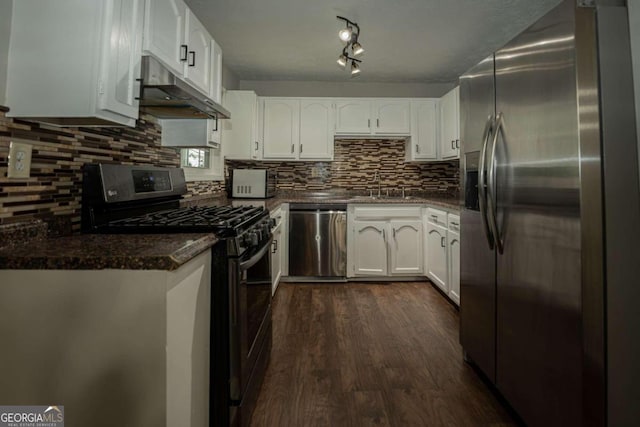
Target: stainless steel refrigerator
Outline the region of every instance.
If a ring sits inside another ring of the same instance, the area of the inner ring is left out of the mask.
[[[624,1],[566,0],[498,51],[467,72],[460,80],[462,146],[461,171],[464,205],[461,214],[461,341],[467,360],[479,368],[529,426],[637,425],[640,419],[640,249],[640,205],[634,105],[627,11]]]

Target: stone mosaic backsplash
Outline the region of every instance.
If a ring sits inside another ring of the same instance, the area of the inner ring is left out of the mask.
[[[304,190],[308,191],[345,190],[377,191],[377,183],[373,183],[376,171],[380,179],[381,191],[399,192],[403,186],[407,192],[416,191],[439,192],[454,194],[459,191],[459,160],[427,163],[405,162],[405,141],[401,139],[345,139],[335,141],[334,162],[269,162],[247,161],[226,161],[226,168],[273,168],[277,169],[278,189],[285,190]]]
[[[180,166],[179,154],[175,149],[160,146],[160,127],[154,117],[144,115],[138,120],[136,128],[121,127],[107,128],[60,128],[5,116],[5,108],[0,107],[0,224],[10,224],[41,219],[46,222],[52,234],[65,235],[80,231],[82,165],[88,163],[140,164],[171,167]],[[334,162],[254,162],[226,161],[226,168],[245,167],[272,167],[278,170],[278,188],[282,190],[324,191],[329,190],[378,190],[373,181],[375,172],[379,173],[382,190],[399,191],[403,186],[407,192],[418,191],[457,193],[459,184],[459,161],[428,163],[405,163],[405,141],[400,139],[380,140],[376,139],[336,140]],[[30,179],[7,179],[9,145],[11,140],[29,143],[33,148]],[[223,183],[202,181],[187,183],[189,192],[187,196],[218,195],[224,191]]]
[[[6,118],[4,108],[0,108],[0,224],[6,224],[41,219],[48,223],[54,234],[69,234],[80,229],[80,211],[83,163],[143,164],[148,165],[174,167],[180,164],[179,154],[175,149],[160,146],[160,127],[154,117],[144,115],[138,120],[136,128],[121,127],[107,128],[60,128],[18,119]],[[31,175],[30,179],[7,179],[9,145],[12,140],[33,145]],[[212,194],[223,190],[221,183],[213,182],[195,182],[187,184],[190,194]]]

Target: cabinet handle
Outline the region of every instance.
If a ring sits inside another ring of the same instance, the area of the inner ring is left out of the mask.
[[[368,119],[368,128],[372,127],[371,126],[370,119]]]
[[[185,44],[181,45],[180,48],[181,52],[180,57],[180,61],[183,62],[187,61],[188,51],[188,46]]]
[[[395,240],[396,234],[396,229],[395,228],[391,229],[393,230],[393,237]]]
[[[445,248],[446,246],[444,242],[445,238],[446,237],[441,237],[441,247]]]
[[[273,240],[273,243],[272,241],[273,248],[272,253],[275,254],[277,252],[278,248],[277,244],[278,242],[277,240]]]
[[[459,139],[456,139],[456,148],[459,149],[460,147],[459,143]]]
[[[379,119],[376,119],[376,123],[378,129],[379,127]]]
[[[454,149],[455,149],[455,140],[451,140],[451,148]]]
[[[303,145],[301,142],[300,147],[300,154],[304,153],[303,152]]]
[[[195,51],[191,51],[189,52],[190,58],[190,60],[188,64],[189,67],[195,67],[196,56],[196,52]]]
[[[133,99],[139,100],[143,99],[143,94],[144,90],[143,79],[141,78],[137,78],[136,81],[139,82],[139,92],[138,96]]]
[[[420,152],[419,146],[420,145],[416,144],[416,153],[419,154]]]
[[[430,215],[431,218],[435,220],[439,219],[438,218],[438,216],[436,215],[432,215],[434,214]]]
[[[255,151],[258,151],[259,147],[259,145],[258,141],[255,141]]]
[[[386,242],[386,236],[385,229],[383,229],[382,232],[384,241]]]
[[[293,155],[294,151],[294,144],[291,144],[291,152]]]
[[[451,224],[455,226],[459,226],[459,224],[455,222],[452,221]]]

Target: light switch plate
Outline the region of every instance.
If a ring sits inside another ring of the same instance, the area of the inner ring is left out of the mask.
[[[10,144],[8,171],[7,178],[30,178],[30,172],[32,152],[32,146],[28,144],[12,142]]]

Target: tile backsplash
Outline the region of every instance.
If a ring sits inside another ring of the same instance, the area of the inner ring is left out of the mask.
[[[174,167],[180,164],[179,154],[175,149],[160,146],[161,129],[155,118],[145,115],[138,120],[136,127],[92,128],[84,127],[60,128],[5,116],[5,108],[0,107],[0,225],[41,219],[48,224],[53,234],[69,234],[80,230],[82,167],[85,163],[137,164]],[[346,139],[335,141],[334,162],[262,162],[226,161],[226,169],[238,167],[275,167],[278,173],[278,188],[284,190],[369,190],[378,188],[373,182],[375,172],[379,173],[382,190],[398,191],[403,187],[408,191],[422,191],[454,193],[459,190],[459,161],[427,163],[405,163],[405,142],[401,139]],[[27,179],[7,179],[9,145],[11,141],[24,142],[33,146],[31,176]],[[188,183],[189,196],[220,194],[225,190],[221,182],[200,181]]]
[[[405,162],[405,141],[401,139],[343,139],[335,141],[333,162],[322,161],[314,162],[284,162],[226,161],[226,168],[247,168],[251,167],[262,168],[268,167],[277,169],[278,188],[285,190],[305,190],[312,191],[336,189],[345,190],[377,190],[377,184],[373,183],[375,172],[379,174],[382,191],[388,189],[393,192],[400,191],[403,186],[406,191],[422,191],[452,193],[457,193],[459,189],[459,160],[427,163]]]
[[[88,163],[140,164],[171,167],[180,166],[179,153],[175,149],[160,146],[160,126],[152,116],[142,115],[135,128],[122,127],[106,128],[59,128],[4,116],[4,108],[0,108],[0,224],[5,224],[40,219],[48,222],[54,233],[68,234],[79,230],[82,177],[82,165]],[[10,141],[25,142],[33,146],[31,173],[30,179],[7,179],[8,156]],[[187,185],[191,194],[208,194],[224,191],[220,182],[194,182]]]

